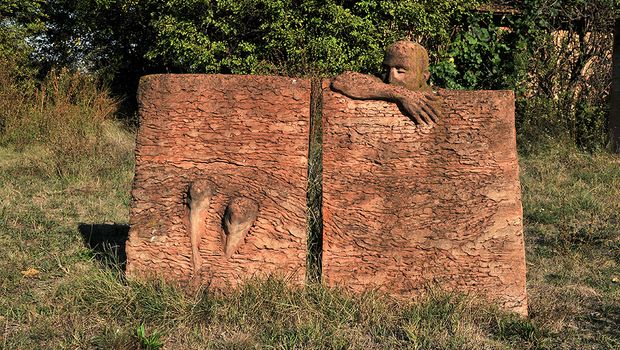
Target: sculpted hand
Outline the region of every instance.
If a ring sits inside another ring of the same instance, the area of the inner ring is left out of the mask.
[[[405,112],[411,118],[418,124],[430,125],[438,122],[442,115],[440,107],[441,101],[440,97],[432,93],[410,92],[401,96],[396,101]]]
[[[404,87],[396,85],[386,84],[376,77],[353,72],[344,72],[338,76],[332,81],[331,86],[332,90],[343,94],[348,97],[355,99],[370,100],[374,99],[387,101],[397,103],[403,112],[417,124],[430,125],[437,122],[442,117],[440,108],[441,102],[441,98],[437,95],[431,92],[427,92],[411,91]]]

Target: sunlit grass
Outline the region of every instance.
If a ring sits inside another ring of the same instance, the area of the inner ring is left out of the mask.
[[[555,337],[556,343],[568,348],[620,348],[620,333],[617,326],[620,321],[620,254],[620,157],[602,152],[591,154],[558,145],[522,159],[521,164],[528,273],[528,293],[530,304],[530,314],[535,323],[548,329]]]

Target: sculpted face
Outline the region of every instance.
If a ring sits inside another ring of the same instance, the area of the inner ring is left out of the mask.
[[[387,52],[383,63],[385,70],[385,83],[399,85],[413,91],[428,91],[430,88],[427,83],[430,76],[429,67],[429,60],[427,51],[419,44],[408,41],[398,41],[391,46]]]

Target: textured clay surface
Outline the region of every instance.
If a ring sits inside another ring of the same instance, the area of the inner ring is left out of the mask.
[[[510,91],[444,91],[444,116],[436,126],[417,126],[399,111],[397,105],[385,102],[353,100],[329,90],[329,83],[324,81],[323,104],[323,279],[330,286],[338,285],[354,291],[377,289],[403,296],[420,295],[429,285],[489,297],[509,309],[523,314],[527,312],[522,214],[514,122],[514,94]]]
[[[233,286],[248,278],[276,274],[284,276],[296,283],[304,282],[306,255],[306,199],[310,90],[310,81],[279,77],[204,75],[153,75],[141,78],[139,94],[141,123],[137,138],[136,171],[132,192],[131,227],[127,250],[127,272],[131,275],[154,275],[177,281],[208,285],[218,288]]]

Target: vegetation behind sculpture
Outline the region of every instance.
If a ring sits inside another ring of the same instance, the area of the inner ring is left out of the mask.
[[[479,9],[486,1],[456,0],[412,0],[395,2],[372,0],[349,2],[308,0],[210,1],[156,1],[104,0],[95,2],[60,0],[28,0],[0,5],[0,58],[28,57],[28,44],[36,43],[35,64],[43,74],[56,65],[97,72],[119,95],[131,95],[136,90],[138,76],[150,73],[176,72],[334,76],[346,70],[379,75],[384,49],[392,42],[405,38],[421,42],[430,52],[432,81],[435,85],[453,89],[515,89],[517,93],[517,123],[522,150],[531,150],[549,139],[562,138],[588,149],[605,146],[605,127],[609,92],[613,20],[617,12],[614,0],[581,1],[577,0],[525,0],[516,5],[521,15],[493,16]],[[22,67],[29,65],[26,58],[19,71],[30,72]],[[29,42],[17,39],[31,37]]]

